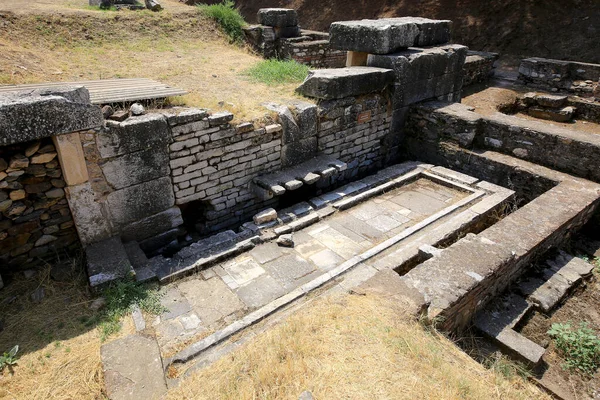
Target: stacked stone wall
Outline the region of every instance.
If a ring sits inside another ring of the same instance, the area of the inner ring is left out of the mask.
[[[464,71],[463,88],[472,84],[484,82],[493,77],[494,73],[495,63],[499,56],[497,53],[478,52],[474,51],[468,51],[464,66]]]
[[[41,140],[7,146],[0,148],[0,271],[5,272],[9,270],[27,268],[56,258],[63,250],[70,252],[80,246],[64,190],[65,184],[54,144],[49,137]]]
[[[361,175],[375,169],[380,168],[388,161],[391,155],[387,140],[389,139],[391,118],[390,108],[388,98],[381,94],[372,94],[359,97],[352,97],[336,100],[322,101],[319,106],[318,153],[330,155],[348,164],[346,176],[352,176]]]
[[[597,96],[600,84],[600,64],[595,64],[539,58],[529,58],[521,61],[519,69],[519,81],[523,84],[533,87],[553,91],[564,91],[574,93],[584,97]]]
[[[251,122],[233,126],[229,123],[234,116],[229,113],[218,113],[211,115],[201,109],[169,119],[172,141],[169,148],[171,175],[177,205],[181,205],[198,200],[206,202],[208,206],[206,213],[206,230],[215,231],[244,222],[261,209],[270,205],[273,201],[259,199],[252,193],[251,180],[257,176],[281,170],[281,126],[276,124],[256,129]]]
[[[280,47],[280,57],[284,59],[291,59],[301,64],[316,68],[340,68],[345,66],[346,60],[346,52],[332,49],[329,45],[329,41],[325,39],[321,40],[297,41],[292,39],[282,40]]]

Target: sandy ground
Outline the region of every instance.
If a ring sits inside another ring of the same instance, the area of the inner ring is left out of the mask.
[[[62,13],[75,12],[83,10],[89,11],[87,0],[23,0],[0,0],[0,12],[11,12],[19,14],[36,13],[49,13],[58,12]],[[163,5],[164,9],[171,12],[182,12],[189,11],[190,7],[176,0],[160,0],[161,5]]]

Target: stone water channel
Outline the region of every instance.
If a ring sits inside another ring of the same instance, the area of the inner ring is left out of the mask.
[[[386,270],[432,257],[436,250],[435,245],[451,243],[467,232],[480,230],[501,214],[504,205],[513,198],[512,191],[446,169],[418,163],[405,163],[381,171],[377,174],[320,196],[321,200],[333,197],[339,199],[311,213],[322,217],[292,232],[294,247],[285,247],[268,240],[243,253],[190,276],[163,286],[163,304],[167,311],[150,322],[136,316],[139,342],[130,337],[113,342],[103,348],[105,369],[118,375],[128,376],[137,371],[129,366],[140,362],[136,359],[123,360],[123,346],[146,348],[148,341],[142,335],[151,334],[156,340],[151,354],[156,354],[154,369],[166,372],[167,385],[174,385],[190,371],[218,358],[256,334],[254,326],[259,320],[281,318],[282,310],[305,301],[309,293],[315,294],[333,290],[347,290],[369,279],[381,270]],[[340,199],[338,194],[355,187],[362,188]],[[311,199],[310,204],[318,203],[318,199]],[[268,228],[262,235],[268,237]]]

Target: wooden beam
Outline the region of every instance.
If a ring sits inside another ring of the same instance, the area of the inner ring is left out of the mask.
[[[365,66],[367,65],[368,53],[363,52],[359,52],[349,51],[347,53],[346,67],[357,66]]]

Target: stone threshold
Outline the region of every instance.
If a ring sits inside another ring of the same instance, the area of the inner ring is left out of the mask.
[[[473,220],[484,212],[484,207],[494,211],[499,204],[511,199],[514,192],[444,168],[415,163],[408,163],[409,171],[391,181],[384,183],[382,188],[376,187],[333,203],[333,209],[337,205],[341,209],[363,201],[371,197],[420,177],[426,178],[448,186],[469,192],[469,196],[433,214],[389,239],[358,255],[353,257],[327,272],[282,296],[205,338],[189,346],[163,362],[166,371],[172,365],[184,364],[198,358],[209,350],[213,350],[216,346],[269,316],[281,310],[326,284],[332,282],[356,267],[374,258],[435,223],[468,206],[469,216]],[[468,223],[463,218],[468,214],[458,213],[463,220],[457,224],[453,218],[445,222],[448,228],[444,231],[444,225],[436,227],[436,231],[434,244],[449,236],[458,227],[464,228]],[[389,169],[380,171],[380,176],[392,173]],[[392,168],[406,168],[406,163]],[[367,274],[362,280],[368,279],[371,275]]]

